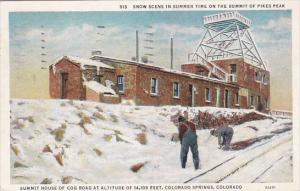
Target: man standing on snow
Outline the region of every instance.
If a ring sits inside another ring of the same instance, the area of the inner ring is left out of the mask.
[[[187,160],[187,157],[189,149],[190,147],[193,157],[193,161],[195,169],[198,169],[199,167],[199,157],[197,140],[196,129],[195,124],[186,120],[185,117],[181,116],[180,115],[178,119],[179,123],[179,137],[181,145],[181,149],[180,154],[181,164],[182,168],[185,168]]]
[[[218,141],[219,149],[228,150],[229,150],[230,143],[232,139],[233,133],[234,133],[233,128],[226,126],[222,127],[219,128],[215,129],[214,129],[210,131],[210,134],[216,137],[218,137]]]

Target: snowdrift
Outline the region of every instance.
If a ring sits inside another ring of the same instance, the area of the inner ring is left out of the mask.
[[[194,182],[276,182],[292,181],[292,130],[283,130],[292,124],[291,119],[273,119],[267,116],[261,119],[256,119],[234,125],[234,134],[232,143],[265,136],[272,135],[272,137],[255,142],[242,150],[224,151],[217,149],[217,139],[210,136],[208,129],[197,130],[201,166],[200,170],[194,171],[190,152],[186,169],[181,169],[179,159],[180,143],[171,141],[173,133],[177,133],[177,128],[170,118],[180,111],[184,111],[187,107],[173,106],[156,107],[148,106],[138,106],[122,104],[114,105],[92,102],[65,100],[30,100],[12,99],[11,104],[11,154],[11,183],[33,184],[37,183],[50,184],[73,184],[144,183],[182,183],[190,179]],[[213,116],[233,116],[237,113],[241,115],[253,112],[253,110],[244,110],[201,107],[189,109],[190,118],[194,118],[199,111],[209,113]],[[252,168],[252,173],[244,172],[245,168]],[[273,159],[266,162],[266,156]],[[240,166],[244,166],[241,170],[235,171]]]

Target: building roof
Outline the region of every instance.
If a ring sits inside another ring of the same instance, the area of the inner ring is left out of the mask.
[[[116,62],[121,64],[125,64],[134,65],[142,67],[156,70],[164,72],[176,74],[190,78],[194,79],[198,79],[215,82],[220,83],[226,83],[227,85],[236,86],[235,84],[230,84],[226,82],[223,80],[215,78],[212,78],[191,73],[179,71],[180,70],[168,69],[170,68],[161,67],[153,65],[147,63],[147,64],[144,63],[127,60],[113,58],[109,57],[99,56],[94,56],[90,58],[92,59],[99,60],[105,60],[113,62]]]
[[[69,60],[70,61],[74,63],[80,64],[80,65],[82,69],[86,65],[90,66],[94,66],[98,68],[101,68],[114,69],[114,68],[110,66],[99,61],[95,61],[90,59],[81,58],[76,56],[63,56],[61,57],[56,61],[54,65],[56,65],[60,60],[64,58]]]

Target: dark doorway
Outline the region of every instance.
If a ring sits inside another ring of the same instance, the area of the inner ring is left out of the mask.
[[[189,84],[189,88],[188,101],[188,106],[194,107],[193,106],[193,101],[194,103],[193,98],[194,100],[193,86],[192,84]]]
[[[67,93],[68,77],[68,73],[61,73],[61,97],[62,99],[66,99],[67,97]]]
[[[227,108],[229,107],[229,94],[228,90],[225,90],[224,104],[224,107]]]
[[[257,98],[257,105],[260,105],[261,103],[261,97],[259,95]]]

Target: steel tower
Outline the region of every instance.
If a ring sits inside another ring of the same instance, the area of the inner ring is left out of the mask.
[[[251,35],[250,28],[252,21],[235,11],[232,11],[203,17],[204,26],[206,29],[206,31],[198,46],[197,47],[195,52],[189,55],[189,63],[193,63],[202,64],[206,66],[209,70],[209,77],[213,74],[224,81],[228,81],[228,74],[222,69],[213,63],[213,61],[218,60],[230,59],[235,58],[243,58],[245,62],[254,65],[263,69],[267,70],[266,66],[262,59],[255,43]]]

